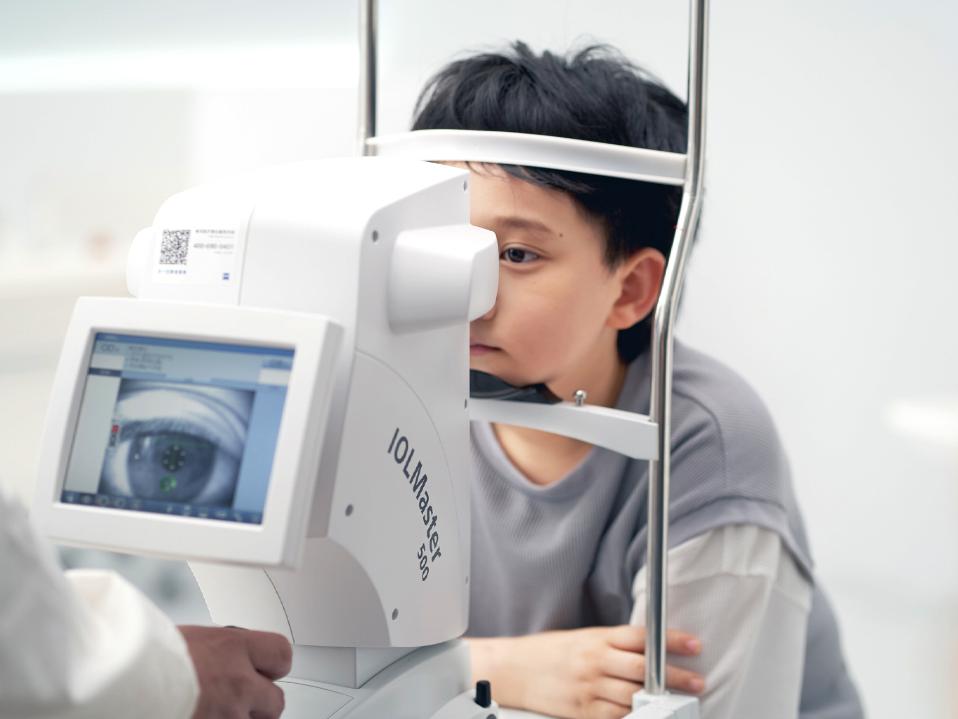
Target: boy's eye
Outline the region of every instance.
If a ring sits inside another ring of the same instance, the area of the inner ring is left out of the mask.
[[[517,247],[513,247],[505,249],[500,256],[503,259],[509,262],[518,264],[531,262],[539,258],[537,254],[529,250]]]

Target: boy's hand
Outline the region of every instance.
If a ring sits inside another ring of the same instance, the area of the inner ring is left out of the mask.
[[[513,638],[469,639],[475,677],[492,680],[493,697],[502,705],[569,719],[620,719],[631,711],[632,695],[643,686],[645,671],[645,631],[643,627],[625,625],[613,627],[592,627],[573,630],[555,631]],[[700,693],[704,687],[703,678],[691,671],[669,666],[666,675],[668,688],[687,693]],[[667,652],[684,656],[695,656],[702,650],[699,641],[690,634],[670,629],[667,633]]]

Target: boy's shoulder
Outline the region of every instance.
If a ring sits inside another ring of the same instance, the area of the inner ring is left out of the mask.
[[[678,470],[684,463],[695,481],[700,481],[703,473],[712,474],[721,473],[725,491],[737,494],[765,493],[775,485],[788,484],[790,480],[785,453],[772,416],[761,397],[741,375],[714,357],[676,341],[673,355],[672,464]]]
[[[778,533],[806,573],[811,576],[812,563],[786,454],[771,414],[760,396],[743,377],[716,358],[677,342],[674,351],[670,488],[671,516],[670,539],[678,543],[720,526],[750,524],[764,527]]]
[[[674,346],[673,367],[673,392],[676,398],[693,403],[724,425],[732,420],[775,430],[772,418],[763,400],[743,376],[713,356],[677,341]]]

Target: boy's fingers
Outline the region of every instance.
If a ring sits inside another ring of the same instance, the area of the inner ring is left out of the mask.
[[[696,655],[700,653],[702,648],[701,643],[695,636],[682,631],[669,629],[666,633],[666,649],[668,653],[673,653],[681,655]]]
[[[621,626],[611,627],[609,632],[608,639],[609,644],[614,647],[621,650],[636,652],[644,652],[645,644],[645,628],[640,626],[626,625],[619,625]]]
[[[694,672],[669,665],[666,666],[666,684],[668,688],[679,691],[692,694],[700,694],[704,689],[704,681],[702,677]]]
[[[628,625],[612,627],[609,636],[609,643],[617,649],[636,652],[645,652],[646,646],[646,635],[644,627]],[[679,630],[669,629],[666,633],[666,652],[682,655],[698,655],[701,651],[701,642],[693,635]]]
[[[595,699],[587,706],[583,715],[587,719],[620,719],[627,714],[632,705],[625,707],[619,704],[600,699]]]
[[[606,677],[639,685],[644,684],[645,678],[645,657],[640,653],[611,649],[601,657],[599,668]],[[704,688],[704,682],[702,677],[694,672],[667,664],[666,673],[666,683],[669,688],[683,692],[696,694],[701,692]]]
[[[640,653],[611,648],[603,653],[599,663],[599,668],[602,673],[607,676],[638,683],[644,682],[645,668],[645,657]]]
[[[632,704],[632,697],[637,690],[641,689],[641,685],[637,683],[606,676],[598,679],[594,685],[595,697],[626,708],[631,708]]]

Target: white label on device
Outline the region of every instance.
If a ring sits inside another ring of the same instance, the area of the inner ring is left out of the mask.
[[[163,228],[160,234],[154,266],[155,270],[154,281],[176,284],[227,286],[238,282],[241,265],[244,236],[237,228],[213,227],[195,228]]]

